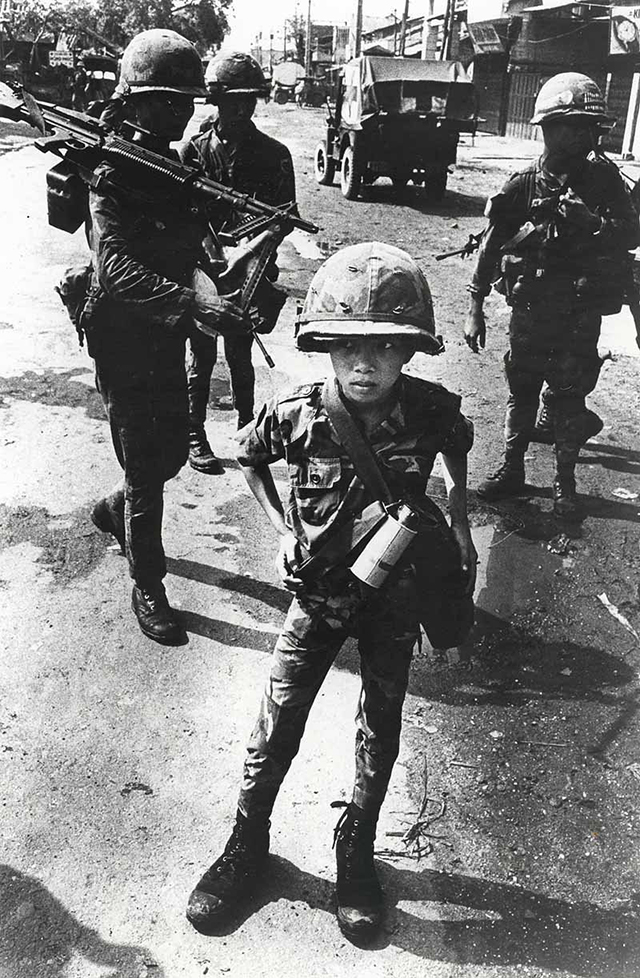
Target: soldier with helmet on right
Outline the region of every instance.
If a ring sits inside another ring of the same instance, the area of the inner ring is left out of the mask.
[[[472,298],[465,326],[465,340],[475,354],[485,346],[486,330],[482,303],[493,287],[504,294],[511,308],[510,347],[504,361],[509,394],[505,425],[504,463],[478,487],[478,496],[489,501],[521,493],[525,486],[525,454],[535,426],[540,392],[546,380],[545,402],[552,420],[556,457],[556,474],[553,486],[554,512],[560,519],[580,519],[575,482],[575,468],[581,447],[588,438],[596,415],[585,410],[585,397],[595,388],[601,365],[597,349],[602,317],[620,310],[625,295],[629,251],[639,243],[638,219],[617,168],[594,153],[607,118],[604,97],[593,80],[583,74],[567,72],[556,75],[544,84],[537,97],[532,123],[541,126],[545,148],[539,160],[509,179],[500,193],[490,199],[486,213],[490,221],[481,241],[476,269],[469,289]]]

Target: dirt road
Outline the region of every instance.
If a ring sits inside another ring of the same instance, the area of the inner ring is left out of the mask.
[[[484,200],[536,147],[482,136],[464,146],[444,203],[429,207],[416,189],[397,197],[390,184],[372,187],[364,201],[345,202],[338,188],[318,188],[312,177],[312,150],[322,131],[323,111],[271,105],[260,109],[257,123],[289,144],[295,159],[301,213],[322,227],[316,240],[296,233],[281,247],[282,281],[292,296],[268,345],[278,365],[272,372],[256,356],[259,395],[325,371],[323,356],[296,354],[291,336],[295,309],[321,259],[344,244],[379,237],[416,255],[430,280],[447,352],[436,360],[417,355],[410,368],[459,392],[478,433],[470,468],[472,523],[481,558],[477,626],[469,646],[439,663],[426,646],[415,656],[401,752],[381,821],[376,848],[390,909],[384,933],[369,951],[355,948],[340,936],[333,914],[332,800],[348,797],[352,776],[353,717],[358,693],[357,653],[346,647],[314,707],[305,740],[274,812],[272,869],[245,913],[214,939],[196,934],[183,917],[187,893],[224,842],[235,807],[240,766],[273,642],[288,603],[272,572],[274,536],[264,524],[232,459],[234,425],[225,364],[217,365],[208,425],[211,441],[228,463],[224,476],[211,478],[187,468],[168,486],[165,519],[170,595],[185,617],[190,643],[178,649],[160,647],[142,637],[131,614],[124,561],[88,521],[91,502],[119,477],[89,359],[78,345],[53,288],[63,268],[86,255],[82,233],[71,237],[47,227],[44,187],[47,160],[20,136],[0,126],[3,240],[0,387],[0,770],[4,863],[0,869],[0,977],[5,978],[194,978],[202,976],[343,978],[514,978],[632,978],[640,973],[638,864],[640,773],[638,640],[611,611],[611,605],[640,632],[640,442],[638,427],[640,364],[626,313],[605,324],[602,343],[619,354],[606,364],[591,404],[605,420],[605,429],[583,452],[578,479],[587,518],[570,536],[551,515],[552,449],[533,445],[528,462],[529,495],[489,508],[472,491],[501,455],[505,390],[500,363],[506,344],[506,311],[497,297],[490,300],[488,350],[474,357],[460,340],[470,263],[435,263],[434,253],[460,245],[481,226]],[[426,795],[422,858],[401,837],[415,825]]]

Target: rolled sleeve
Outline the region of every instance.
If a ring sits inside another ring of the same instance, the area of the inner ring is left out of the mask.
[[[269,465],[285,457],[280,428],[280,424],[277,407],[277,401],[273,399],[262,407],[256,419],[241,429],[237,436],[237,460],[241,466],[254,468],[264,464]]]

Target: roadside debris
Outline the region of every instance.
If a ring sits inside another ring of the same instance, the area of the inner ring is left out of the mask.
[[[128,795],[135,791],[141,792],[147,795],[153,795],[153,789],[149,786],[143,783],[137,782],[126,782],[120,792],[123,797]]]
[[[639,498],[639,494],[623,487],[620,487],[612,490],[612,495],[622,499],[629,500],[634,500]]]
[[[571,546],[571,540],[566,533],[561,533],[549,541],[546,549],[552,553],[562,556],[566,556],[570,552]]]
[[[597,596],[600,601],[613,617],[622,624],[625,629],[631,634],[633,635],[636,641],[640,642],[640,636],[638,633],[628,620],[608,598],[608,596],[603,592]]]

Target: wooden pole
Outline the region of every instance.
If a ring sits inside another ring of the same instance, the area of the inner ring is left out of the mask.
[[[305,74],[310,77],[311,74],[311,0],[308,0],[305,47]]]

